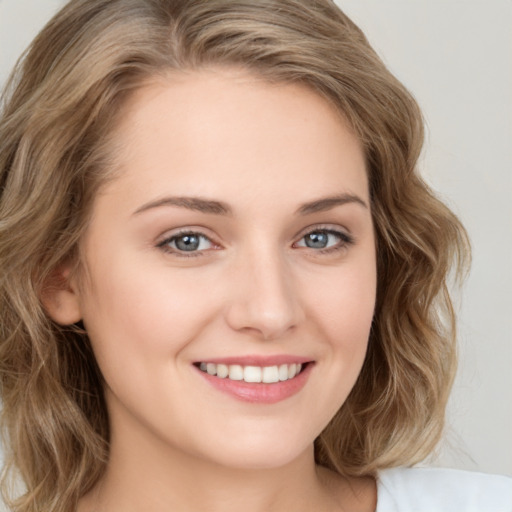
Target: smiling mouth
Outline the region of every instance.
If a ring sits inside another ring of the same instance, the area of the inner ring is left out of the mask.
[[[283,382],[293,379],[305,370],[309,363],[297,363],[268,366],[258,366],[230,364],[232,365],[201,362],[195,364],[201,371],[209,375],[222,379],[237,381],[243,381],[247,383],[260,383],[269,384]]]

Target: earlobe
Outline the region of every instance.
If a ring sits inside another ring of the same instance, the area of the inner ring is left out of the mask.
[[[76,285],[75,279],[72,278],[70,268],[62,266],[55,269],[48,277],[43,288],[41,295],[41,301],[46,312],[52,320],[61,325],[70,325],[76,323],[82,319],[78,289]]]

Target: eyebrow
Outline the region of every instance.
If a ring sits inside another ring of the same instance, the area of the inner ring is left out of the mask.
[[[232,215],[232,209],[224,202],[196,197],[166,197],[145,204],[135,211],[134,216],[148,210],[166,206],[174,206],[200,212],[205,214],[224,215]],[[359,196],[351,194],[340,194],[338,195],[322,198],[303,204],[296,210],[295,214],[303,216],[332,209],[336,207],[350,203],[356,203],[368,209],[368,205]]]
[[[356,195],[350,194],[340,194],[332,196],[318,199],[304,204],[300,206],[296,213],[300,215],[307,215],[332,209],[339,206],[351,203],[355,203],[360,205],[367,209],[369,208],[365,201]]]
[[[211,200],[195,197],[168,197],[147,203],[142,206],[135,211],[134,215],[141,213],[148,210],[164,206],[175,206],[208,214],[223,215],[231,215],[233,210],[225,203],[219,201]]]

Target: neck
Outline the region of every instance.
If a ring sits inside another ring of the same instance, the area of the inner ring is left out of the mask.
[[[338,511],[375,511],[375,482],[343,478],[315,464],[313,445],[309,446],[291,461],[276,467],[256,468],[226,466],[204,458],[196,457],[175,447],[155,436],[141,435],[137,428],[119,430],[112,428],[110,457],[105,475],[96,487],[81,502],[77,512],[113,512],[119,510],[126,512],[166,512],[170,510],[193,510],[199,512],[227,512],[243,510],[247,512],[281,512],[285,511],[304,512],[313,510]]]
[[[301,511],[318,509],[318,501],[327,499],[323,471],[315,467],[312,449],[308,449],[295,460],[281,467],[263,469],[227,468],[205,460],[195,459],[180,452],[156,450],[153,454],[146,450],[142,453],[141,447],[120,451],[113,445],[107,471],[95,494],[97,505],[94,512],[110,512],[116,510],[131,511],[160,512],[169,510],[220,511],[268,512],[288,510]]]

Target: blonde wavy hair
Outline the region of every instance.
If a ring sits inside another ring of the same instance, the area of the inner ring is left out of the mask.
[[[68,512],[98,482],[107,464],[109,449],[109,425],[101,377],[85,331],[78,325],[64,327],[50,321],[40,301],[56,268],[66,260],[80,264],[80,245],[96,192],[111,176],[113,155],[111,137],[127,97],[155,75],[213,65],[241,66],[270,81],[302,83],[327,99],[340,111],[362,142],[366,157],[378,258],[378,297],[367,356],[359,378],[347,400],[315,443],[316,462],[346,475],[369,475],[384,467],[416,463],[426,457],[437,443],[442,432],[445,408],[455,369],[455,335],[454,312],[447,288],[448,275],[461,275],[469,253],[466,233],[456,217],[438,200],[417,172],[417,162],[423,143],[423,119],[414,98],[386,68],[357,26],[330,0],[72,0],[46,25],[16,67],[2,98],[0,126],[0,375],[5,464],[2,488],[7,499],[11,482],[21,477],[26,491],[9,505],[17,512]]]

